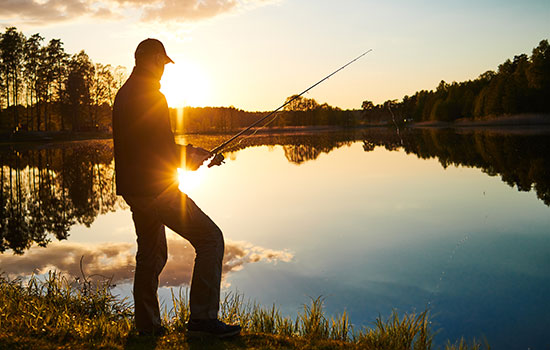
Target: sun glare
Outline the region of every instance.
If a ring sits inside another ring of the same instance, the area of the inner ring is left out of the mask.
[[[165,71],[161,83],[161,91],[166,96],[169,107],[200,106],[204,106],[208,104],[209,96],[209,85],[207,77],[198,66],[188,62],[182,61],[178,61],[174,64],[166,64]]]
[[[204,176],[204,166],[195,171],[187,171],[181,168],[178,168],[177,171],[179,184],[178,188],[184,193],[189,194],[196,188],[200,185]]]

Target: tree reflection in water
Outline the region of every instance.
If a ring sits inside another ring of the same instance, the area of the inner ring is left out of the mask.
[[[0,252],[9,249],[20,255],[34,243],[44,246],[50,241],[49,233],[59,240],[66,239],[71,226],[78,223],[89,227],[98,215],[115,210],[123,205],[123,201],[116,196],[115,186],[112,141],[88,141],[53,145],[46,147],[31,147],[10,149],[0,151],[0,164],[1,168],[0,185],[1,189],[0,196],[1,219],[0,224]]]
[[[550,132],[513,133],[501,131],[484,132],[480,131],[467,131],[459,133],[449,130],[423,130],[409,139],[409,143],[404,146],[406,153],[412,153],[423,159],[432,158],[437,158],[441,165],[445,168],[451,165],[478,168],[490,176],[500,176],[503,182],[512,187],[516,187],[520,191],[530,191],[534,189],[538,198],[550,207]]]
[[[20,255],[33,244],[45,246],[50,240],[50,234],[59,240],[66,239],[72,225],[79,223],[90,226],[97,216],[125,206],[124,201],[116,195],[115,186],[112,141],[98,141],[76,142],[33,147],[0,149],[0,215],[0,252],[10,249]],[[230,153],[252,146],[266,146],[281,145],[288,161],[297,164],[316,159],[321,154],[355,142],[361,142],[365,152],[373,151],[377,147],[383,147],[390,151],[402,150],[423,159],[436,158],[444,168],[453,165],[479,168],[490,176],[500,176],[503,182],[522,191],[536,190],[537,197],[550,207],[550,132],[534,132],[526,133],[465,129],[459,132],[453,130],[419,129],[402,130],[399,136],[392,129],[372,128],[330,132],[279,134],[265,134],[243,139],[226,150]],[[185,136],[185,141],[211,150],[228,136],[200,135]]]

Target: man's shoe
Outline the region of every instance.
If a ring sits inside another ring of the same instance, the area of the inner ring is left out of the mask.
[[[222,338],[229,337],[237,335],[241,332],[241,326],[237,325],[229,325],[217,319],[206,319],[202,320],[190,320],[187,324],[187,334],[192,337],[199,336],[213,336],[218,338]]]

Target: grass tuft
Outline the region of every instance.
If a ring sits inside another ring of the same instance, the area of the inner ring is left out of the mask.
[[[450,341],[447,341],[446,348],[446,350],[480,350],[484,348],[482,344],[477,340],[474,338],[468,345],[468,342],[463,338],[461,338],[461,339],[452,344]],[[485,347],[485,349],[490,350],[490,347],[486,340],[484,343]]]
[[[7,330],[14,334],[45,338],[60,342],[79,340],[101,343],[107,343],[128,335],[133,323],[132,312],[128,304],[124,301],[119,301],[111,294],[107,283],[99,283],[93,286],[87,283],[85,287],[74,283],[70,283],[66,278],[55,272],[51,272],[43,281],[33,276],[25,283],[20,280],[7,280],[4,276],[0,276],[0,329]]]
[[[425,311],[419,314],[404,314],[400,320],[398,312],[394,311],[385,321],[380,315],[374,323],[375,328],[364,328],[363,331],[355,336],[355,341],[365,349],[411,349],[418,350],[431,349],[433,336],[429,327],[428,312]]]

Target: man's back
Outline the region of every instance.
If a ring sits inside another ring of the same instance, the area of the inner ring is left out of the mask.
[[[117,194],[128,195],[156,195],[175,182],[176,170],[181,161],[177,147],[170,127],[169,112],[165,97],[159,90],[161,84],[149,71],[136,67],[129,78],[117,94],[113,108],[113,132]]]

